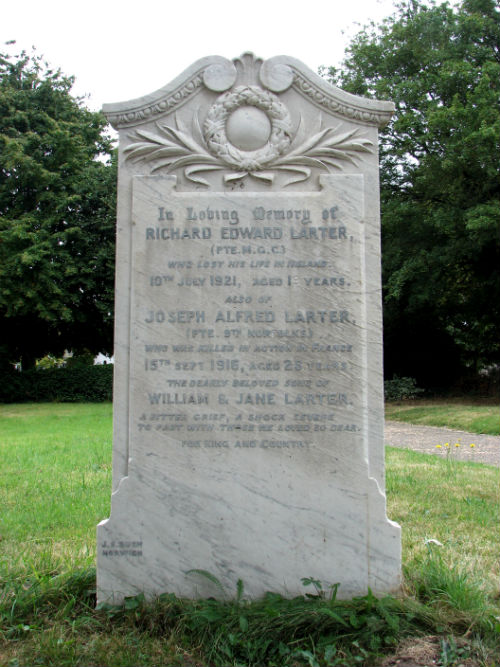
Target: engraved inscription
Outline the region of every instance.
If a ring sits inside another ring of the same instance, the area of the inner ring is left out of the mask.
[[[363,431],[359,417],[362,397],[351,381],[360,363],[359,320],[361,299],[359,291],[361,217],[335,199],[316,205],[310,196],[295,195],[288,197],[238,194],[227,198],[222,194],[197,195],[171,192],[168,201],[154,188],[149,191],[149,214],[143,213],[134,238],[135,248],[152,272],[136,276],[136,311],[147,333],[142,346],[132,349],[133,367],[144,374],[146,392],[132,413],[133,429],[145,435],[179,438],[177,445],[199,452],[295,451],[304,455],[328,437],[350,437]],[[281,440],[283,433],[301,433],[301,441]],[[212,435],[212,440],[183,439],[195,433]],[[241,440],[243,433],[252,434],[253,440]],[[263,440],[265,433],[274,437]]]
[[[134,540],[130,541],[120,540],[111,540],[110,542],[104,541],[100,544],[100,555],[107,557],[139,557],[143,555],[143,549],[142,551],[143,544],[142,540]]]

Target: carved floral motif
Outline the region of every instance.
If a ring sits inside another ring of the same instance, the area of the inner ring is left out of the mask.
[[[291,174],[284,186],[310,179],[313,168],[328,171],[342,168],[342,162],[348,161],[355,164],[359,154],[372,152],[372,142],[361,135],[358,129],[338,133],[339,127],[321,129],[301,143],[296,134],[292,137],[290,114],[276,95],[257,86],[241,86],[220,96],[209,111],[202,130],[197,116],[193,116],[193,126],[191,134],[182,126],[176,117],[176,128],[157,122],[158,133],[139,129],[130,137],[136,140],[124,149],[127,159],[152,162],[151,173],[162,169],[169,173],[177,169],[184,169],[184,176],[192,182],[208,186],[208,182],[200,174],[208,171],[225,170],[224,182],[228,183],[242,179],[248,175],[268,183],[273,183],[277,170]],[[233,145],[226,135],[226,124],[232,113],[243,106],[259,108],[270,120],[270,135],[265,145],[255,150],[242,150]]]

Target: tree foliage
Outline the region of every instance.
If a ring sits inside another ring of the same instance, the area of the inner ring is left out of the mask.
[[[107,120],[100,114],[87,110],[81,101],[71,95],[73,79],[48,68],[39,57],[24,54],[12,57],[0,55],[0,315],[2,319],[0,345],[11,361],[22,357],[24,367],[30,366],[35,359],[49,352],[60,353],[66,348],[75,350],[110,351],[112,346],[112,324],[115,198],[115,169],[109,161],[111,144],[104,131]]]
[[[458,8],[413,0],[400,4],[395,14],[377,28],[373,24],[358,34],[351,43],[341,70],[329,69],[330,81],[355,94],[393,100],[397,108],[393,120],[380,136],[386,377],[395,373],[417,377],[422,384],[444,386],[466,368],[477,369],[500,361],[500,235],[499,168],[500,14],[496,0],[464,0]]]

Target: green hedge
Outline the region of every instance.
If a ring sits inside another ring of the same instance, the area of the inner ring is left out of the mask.
[[[39,402],[103,402],[112,400],[112,388],[113,364],[99,365],[80,368],[57,368],[41,370],[35,369],[22,372],[16,371],[0,372],[0,403]]]

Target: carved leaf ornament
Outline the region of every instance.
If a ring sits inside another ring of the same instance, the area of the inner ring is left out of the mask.
[[[165,170],[168,174],[177,169],[184,169],[184,176],[192,182],[208,186],[208,182],[200,175],[205,171],[226,170],[223,181],[227,184],[242,179],[247,175],[272,185],[277,170],[293,174],[283,185],[309,180],[313,168],[329,171],[342,168],[342,162],[348,161],[355,164],[360,153],[372,152],[373,142],[359,135],[359,129],[337,134],[338,128],[327,128],[319,131],[294,148],[293,143],[297,141],[297,130],[293,137],[291,118],[287,109],[276,95],[258,86],[239,86],[221,95],[209,110],[202,131],[197,115],[193,117],[193,133],[188,133],[175,116],[176,128],[156,122],[158,133],[139,129],[130,137],[135,141],[124,149],[129,160],[152,162],[151,172]],[[256,113],[261,136],[251,136]],[[237,146],[239,135],[246,135],[250,137],[244,148]],[[269,130],[264,129],[268,123]],[[250,120],[244,117],[249,114]]]

